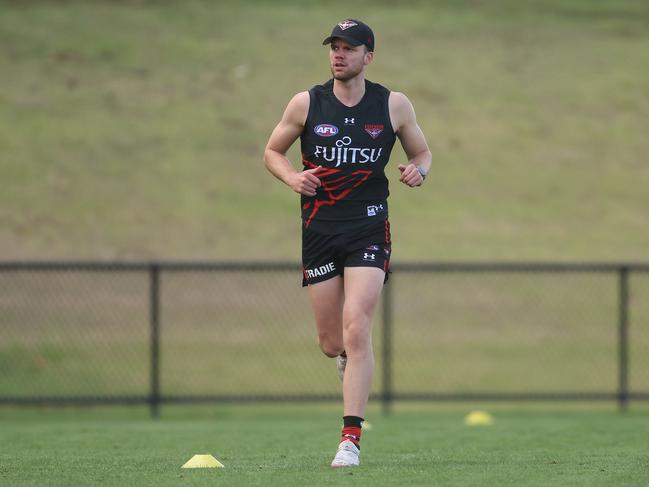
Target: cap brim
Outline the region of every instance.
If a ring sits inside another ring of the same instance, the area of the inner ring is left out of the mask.
[[[358,46],[363,45],[363,42],[361,42],[356,39],[350,37],[344,36],[330,36],[325,39],[322,44],[325,45],[330,43],[335,39],[340,39],[344,41],[353,46]]]

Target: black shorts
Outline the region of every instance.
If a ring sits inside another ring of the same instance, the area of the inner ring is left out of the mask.
[[[330,234],[321,233],[303,226],[302,235],[302,258],[303,278],[302,285],[306,286],[327,280],[337,276],[343,276],[345,267],[374,267],[382,269],[385,273],[384,283],[387,282],[390,271],[390,263],[391,247],[389,221],[387,219],[347,231],[342,233]]]

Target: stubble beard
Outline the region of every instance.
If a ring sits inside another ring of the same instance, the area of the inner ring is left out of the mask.
[[[339,81],[346,82],[356,77],[361,73],[362,69],[363,68],[356,69],[352,71],[348,71],[344,73],[336,74],[336,73],[333,67],[330,68],[333,77],[334,79]]]

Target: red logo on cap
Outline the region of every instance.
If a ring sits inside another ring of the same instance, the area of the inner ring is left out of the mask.
[[[342,21],[337,24],[342,30],[345,30],[351,27],[359,25],[357,23],[350,20],[344,20],[346,21]]]

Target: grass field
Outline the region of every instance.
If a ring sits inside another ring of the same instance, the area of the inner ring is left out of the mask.
[[[88,1],[0,1],[0,259],[134,259],[299,260],[298,198],[265,171],[261,162],[264,143],[291,95],[329,78],[322,38],[343,17],[359,17],[374,27],[378,51],[367,76],[411,97],[434,156],[433,170],[423,189],[412,191],[394,183],[395,167],[404,157],[398,146],[388,168],[395,265],[404,260],[645,260],[649,246],[649,4],[643,0],[347,1]],[[636,401],[628,414],[617,414],[611,405],[396,405],[394,415],[384,418],[372,404],[368,417],[374,428],[365,433],[361,469],[333,472],[328,466],[338,439],[340,408],[334,405],[163,407],[161,420],[151,420],[145,409],[0,409],[0,485],[256,485],[641,486],[649,485],[648,412]],[[394,392],[615,392],[617,385],[617,291],[615,277],[572,275],[394,275]],[[220,275],[179,273],[163,277],[161,394],[338,393],[340,388],[329,361],[319,355],[310,312],[296,274]],[[0,396],[146,394],[149,388],[147,275],[0,274]],[[632,275],[630,385],[634,392],[649,391],[649,278]],[[211,453],[226,465],[224,470],[186,471],[178,468],[195,453]],[[489,407],[497,421],[489,428],[467,428],[461,418],[475,407]],[[373,391],[380,387],[380,358]],[[383,336],[375,333],[377,356]]]
[[[515,486],[646,486],[649,482],[649,457],[646,447],[649,423],[646,411],[624,414],[603,410],[515,410],[500,406],[493,411],[494,425],[487,427],[466,427],[462,420],[468,409],[462,407],[434,409],[404,408],[388,417],[370,413],[371,430],[364,432],[361,467],[353,470],[333,470],[328,466],[336,446],[340,421],[336,409],[306,405],[299,408],[272,406],[264,407],[164,408],[162,420],[148,420],[143,411],[0,411],[0,483],[13,486],[74,485],[175,485],[254,485],[265,486],[364,485]],[[180,470],[180,466],[195,453],[210,453],[225,465],[225,469],[203,470]]]
[[[411,97],[434,155],[433,171],[424,189],[413,192],[392,184],[391,210],[395,260],[511,259],[610,260],[645,259],[649,242],[648,221],[649,85],[649,3],[639,0],[448,1],[374,2],[219,1],[0,2],[0,71],[2,78],[0,121],[0,254],[2,259],[86,258],[297,259],[299,254],[298,197],[263,170],[261,151],[290,96],[328,78],[326,50],[320,42],[336,21],[348,16],[364,18],[377,32],[377,56],[367,75]],[[397,146],[388,173],[393,180],[402,152]]]

